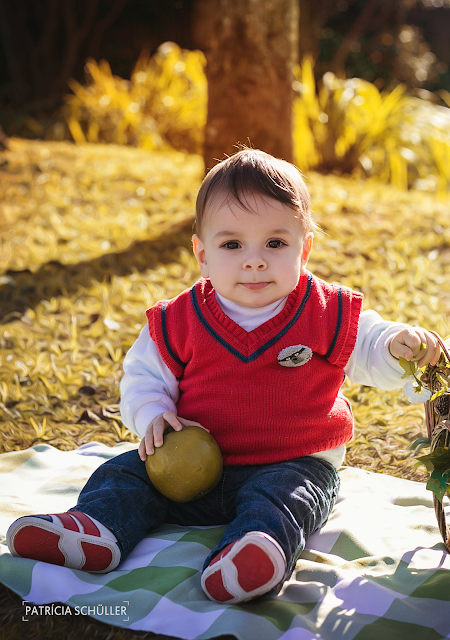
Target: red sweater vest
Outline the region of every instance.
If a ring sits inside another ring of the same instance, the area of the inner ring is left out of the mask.
[[[288,297],[281,313],[248,333],[223,313],[217,301],[210,281],[202,279],[191,288],[170,301],[162,301],[147,311],[150,335],[157,345],[164,362],[179,380],[180,397],[177,406],[178,416],[198,422],[208,428],[220,447],[226,465],[263,464],[291,459],[340,446],[352,438],[353,420],[349,403],[339,392],[344,380],[344,368],[354,348],[363,295],[344,287],[335,287],[309,274],[302,275],[296,288]],[[297,360],[292,351],[302,352]]]

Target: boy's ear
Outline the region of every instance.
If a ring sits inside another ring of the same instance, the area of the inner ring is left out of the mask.
[[[204,245],[202,241],[198,235],[194,234],[192,238],[193,251],[196,258],[200,267],[201,275],[206,278],[209,276],[208,266],[207,265]]]
[[[301,259],[301,267],[303,271],[309,258],[313,243],[313,233],[311,232],[304,237],[303,244]]]

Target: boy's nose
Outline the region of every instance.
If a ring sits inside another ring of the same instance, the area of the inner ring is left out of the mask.
[[[244,265],[244,270],[263,270],[267,268],[267,263],[259,256],[250,256],[245,259]]]

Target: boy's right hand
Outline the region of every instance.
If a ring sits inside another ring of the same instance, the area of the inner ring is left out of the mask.
[[[148,454],[152,455],[156,447],[162,446],[163,442],[163,434],[167,426],[171,426],[176,432],[182,430],[183,426],[187,426],[191,425],[198,426],[210,432],[198,423],[191,420],[187,420],[176,415],[175,411],[169,410],[159,415],[148,425],[144,438],[141,441],[138,450],[139,456],[144,463]]]

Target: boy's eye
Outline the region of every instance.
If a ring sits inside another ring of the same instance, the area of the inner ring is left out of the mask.
[[[238,249],[240,245],[239,244],[237,241],[228,241],[222,245],[222,247],[230,250],[237,249]]]
[[[281,246],[285,246],[285,244],[283,241],[279,240],[272,240],[268,242],[267,246],[270,248],[280,248]]]

